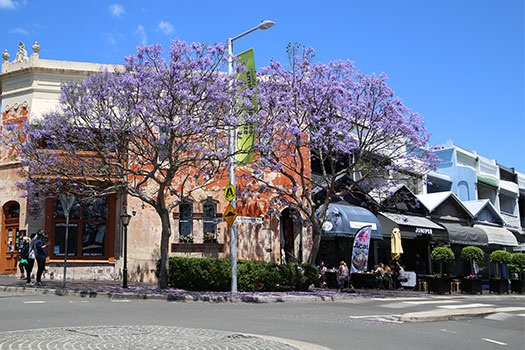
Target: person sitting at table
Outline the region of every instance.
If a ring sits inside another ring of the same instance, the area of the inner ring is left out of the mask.
[[[393,273],[391,268],[389,264],[387,264],[384,266],[384,270],[383,283],[385,289],[392,289],[393,287],[393,280],[392,275]]]
[[[396,284],[395,289],[401,289],[403,288],[401,283],[403,282],[407,282],[408,280],[408,275],[406,271],[404,269],[402,265],[397,261],[396,262],[397,269],[396,276]]]
[[[319,283],[321,288],[325,288],[327,284],[326,281],[327,277],[326,276],[327,269],[324,263],[324,261],[320,261],[319,265],[317,267],[319,274]]]
[[[384,265],[381,261],[378,266],[377,264],[375,270],[374,268],[374,273],[376,277],[376,287],[380,288],[384,288],[384,276],[385,274]]]
[[[339,286],[341,291],[345,288],[345,284],[349,281],[349,270],[347,265],[345,261],[341,261],[339,267],[337,271],[337,278]]]

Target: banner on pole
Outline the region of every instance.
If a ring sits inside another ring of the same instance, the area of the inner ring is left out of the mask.
[[[367,271],[370,239],[372,232],[372,226],[365,226],[360,229],[356,234],[354,238],[353,248],[351,262],[351,268],[350,273],[363,272]]]
[[[238,154],[236,156],[236,163],[241,166],[248,164],[254,160],[253,146],[255,139],[255,127],[254,123],[244,123],[238,127],[237,134],[238,134],[237,147]],[[255,67],[254,52],[253,48],[252,48],[237,55],[239,62],[245,66],[246,70],[247,71],[237,74],[236,79],[243,80],[247,88],[254,90],[257,86],[256,69]],[[256,93],[254,93],[252,101],[253,105],[253,109],[246,112],[253,113],[258,109]]]

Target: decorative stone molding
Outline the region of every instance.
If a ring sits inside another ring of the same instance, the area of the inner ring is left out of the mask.
[[[16,103],[12,106],[6,105],[2,114],[2,121],[4,124],[7,123],[20,122],[28,119],[29,113],[29,105],[27,101],[23,101],[22,103]]]
[[[26,52],[25,46],[23,42],[20,42],[19,44],[17,53],[13,63],[23,62],[27,62],[29,59],[27,55],[27,50]]]

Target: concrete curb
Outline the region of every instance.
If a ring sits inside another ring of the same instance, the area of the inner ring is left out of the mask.
[[[401,315],[399,320],[402,322],[412,323],[419,322],[434,322],[454,320],[464,320],[468,319],[481,318],[494,313],[498,312],[498,308],[490,308],[485,308],[462,309],[448,310],[437,310],[427,311],[408,313]]]
[[[121,291],[115,292],[99,291],[88,289],[81,290],[59,289],[29,286],[0,286],[1,291],[13,293],[30,293],[46,295],[67,296],[71,296],[85,298],[100,298],[119,299],[142,300],[146,299],[155,300],[165,300],[171,302],[193,302],[226,303],[275,303],[286,302],[290,303],[305,302],[333,302],[351,299],[355,299],[357,295],[351,294],[347,295],[295,295],[291,296],[285,295],[257,295],[221,293],[209,293],[203,292],[197,293],[188,292],[157,294],[153,292],[144,293],[135,291],[125,292]]]

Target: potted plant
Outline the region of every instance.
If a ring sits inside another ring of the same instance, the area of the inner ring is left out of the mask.
[[[217,241],[215,237],[215,233],[213,232],[205,232],[203,236],[203,241],[206,243],[216,243]]]
[[[521,253],[511,253],[511,261],[509,265],[509,269],[511,273],[517,275],[517,278],[511,278],[511,292],[514,293],[525,294],[525,254]]]
[[[475,265],[479,262],[483,261],[484,254],[482,249],[478,247],[474,246],[465,246],[461,251],[461,256],[462,260],[469,262],[470,268],[470,274],[464,277],[461,281],[460,287],[461,289],[461,293],[482,294],[482,280],[477,277]]]
[[[191,234],[187,234],[189,235],[179,235],[179,242],[182,243],[193,243],[193,235]]]
[[[494,250],[490,255],[490,262],[497,264],[497,276],[492,276],[489,280],[489,292],[492,293],[492,292],[500,294],[503,293],[509,293],[507,266],[511,261],[512,254],[504,250]]]
[[[455,256],[453,252],[450,248],[443,246],[438,246],[433,249],[431,253],[431,259],[437,263],[438,263],[440,267],[439,274],[435,274],[433,278],[429,278],[427,281],[428,285],[428,292],[441,293],[451,293],[451,278],[443,274],[443,265],[450,262],[454,260]]]

